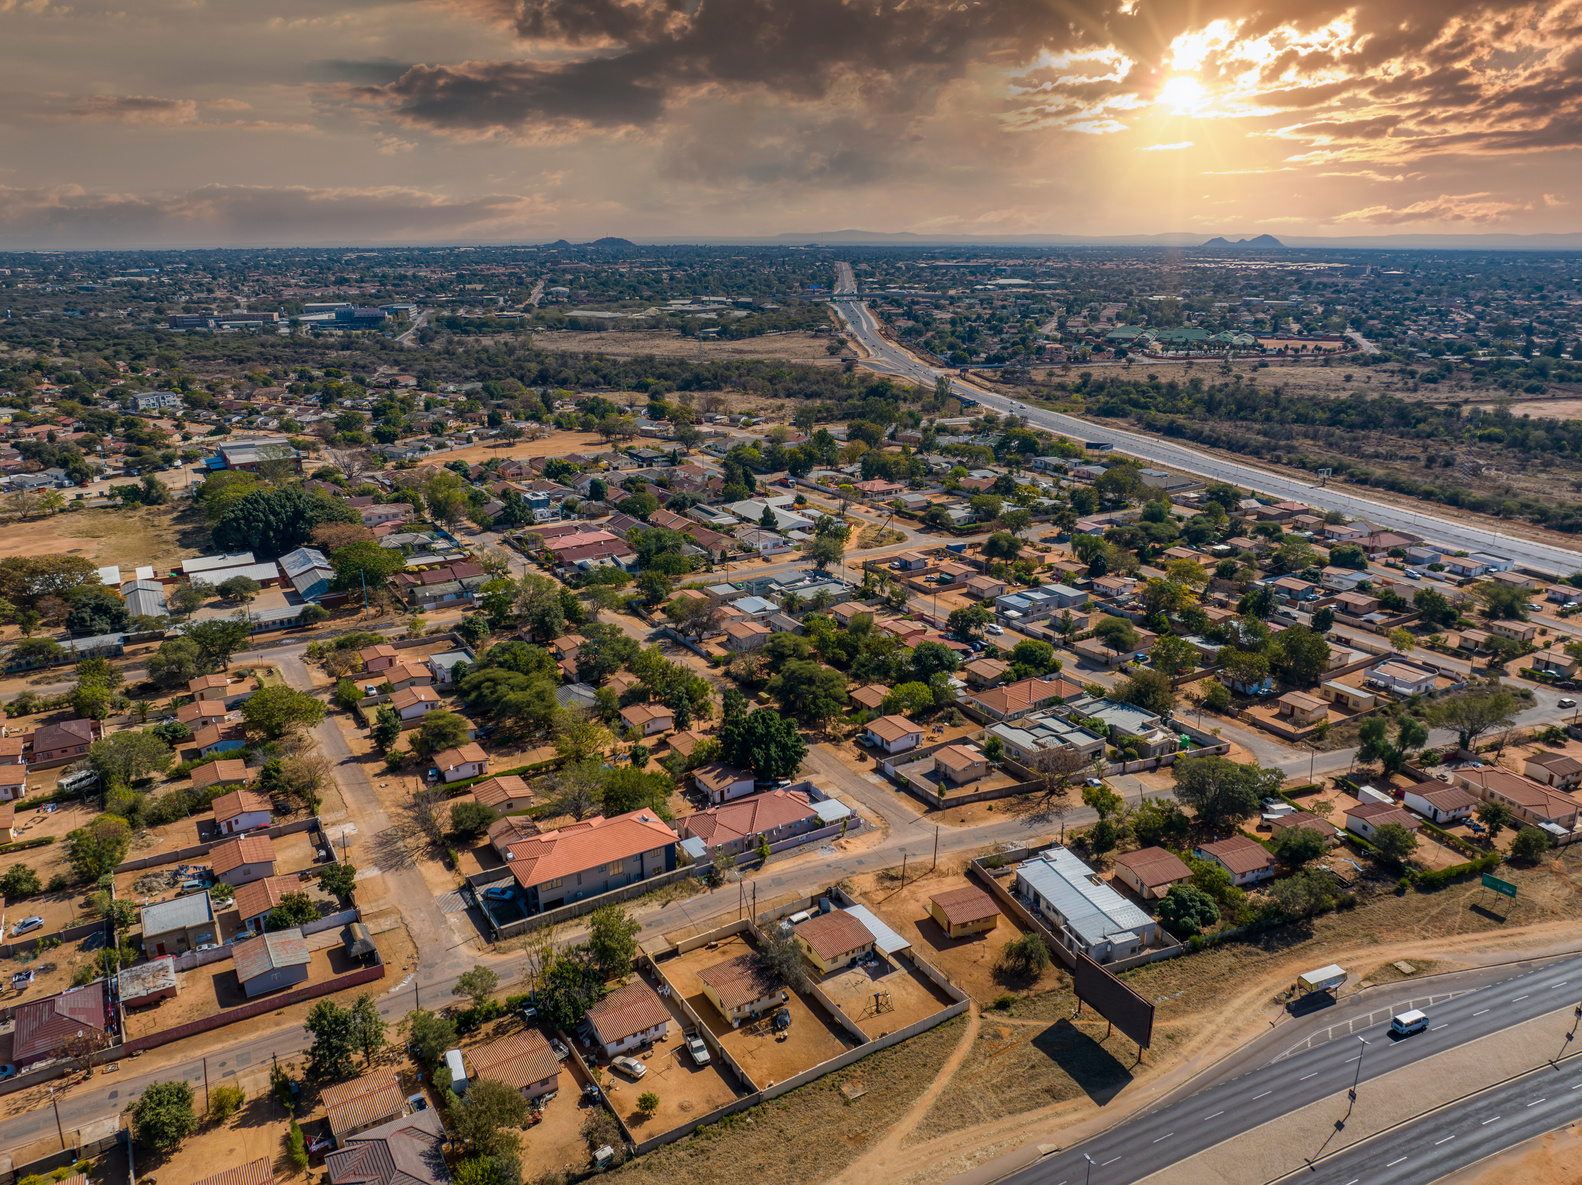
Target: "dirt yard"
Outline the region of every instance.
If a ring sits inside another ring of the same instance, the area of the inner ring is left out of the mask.
[[[796,1091],[657,1151],[619,1170],[615,1177],[625,1185],[672,1185],[680,1179],[706,1181],[713,1185],[806,1185],[834,1177],[878,1144],[888,1130],[931,1088],[960,1041],[967,1021],[960,1017]],[[827,1138],[809,1139],[809,1133],[827,1133]]]
[[[1031,983],[1007,982],[993,971],[1003,947],[1023,932],[1010,918],[1002,915],[996,928],[984,935],[951,940],[928,913],[929,899],[939,893],[963,887],[971,883],[957,869],[943,870],[908,883],[904,889],[892,884],[880,884],[877,873],[851,879],[852,892],[868,903],[895,931],[914,942],[915,951],[984,1006],[1006,993],[1037,994],[1054,989],[1065,981],[1065,977],[1052,967]]]
[[[738,1098],[723,1070],[711,1064],[699,1066],[693,1062],[680,1037],[679,1024],[666,1041],[655,1045],[646,1053],[637,1055],[648,1067],[648,1073],[637,1083],[616,1072],[606,1075],[605,1084],[611,1103],[629,1129],[641,1140],[679,1127]],[[651,1117],[644,1117],[637,1108],[637,1097],[650,1090],[659,1097],[660,1105]]]
[[[199,547],[207,541],[207,530],[195,521],[179,520],[175,508],[167,506],[131,510],[91,509],[8,523],[0,536],[0,557],[49,554],[81,555],[99,566],[118,564],[129,569],[143,564],[165,569],[188,557],[203,554]]]
[[[133,1039],[159,1032],[252,1002],[242,991],[232,960],[221,961],[178,974],[179,993],[153,1006],[127,1011],[126,1037]],[[308,978],[294,987],[309,986],[355,970],[361,965],[347,957],[336,935],[332,933],[336,945],[313,951]]]
[[[720,941],[712,950],[705,946],[661,963],[661,967],[670,982],[760,1088],[791,1077],[844,1051],[852,1043],[842,1028],[812,999],[793,992],[788,1006],[792,1021],[789,1030],[778,1038],[766,1025],[746,1025],[734,1030],[703,992],[699,972],[753,950],[749,940],[737,935]]]
[[[156,1175],[161,1185],[191,1185],[226,1168],[235,1168],[264,1157],[271,1161],[276,1184],[307,1180],[311,1171],[298,1171],[290,1160],[288,1148],[289,1119],[273,1106],[264,1084],[243,1086],[249,1096],[238,1112],[222,1124],[205,1119],[197,1133],[184,1140],[176,1150],[164,1157],[139,1148],[137,1164],[140,1175]],[[201,1081],[195,1088],[195,1108],[203,1115],[204,1093]],[[223,1082],[217,1077],[210,1082],[211,1092]]]
[[[878,963],[871,967],[854,965],[822,980],[820,986],[841,1011],[871,1039],[877,1039],[946,1008],[952,1002],[920,972],[906,965],[904,956],[898,956],[895,970]]]

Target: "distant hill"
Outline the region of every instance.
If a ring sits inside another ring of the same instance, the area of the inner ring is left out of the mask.
[[[1206,248],[1239,249],[1259,249],[1284,248],[1284,244],[1272,235],[1263,234],[1253,238],[1245,238],[1235,241],[1231,241],[1223,237],[1216,237],[1201,245]]]
[[[625,238],[613,237],[602,237],[593,241],[588,245],[596,247],[633,247],[636,245],[631,241]]]

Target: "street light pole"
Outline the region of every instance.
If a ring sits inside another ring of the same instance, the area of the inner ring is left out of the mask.
[[[1365,1047],[1370,1044],[1367,1040],[1359,1035],[1357,1039],[1364,1048],[1359,1052],[1353,1086],[1348,1092],[1349,1101],[1355,1102],[1357,1095],[1357,1088],[1360,1082],[1360,1073]]]
[[[1085,1180],[1085,1185],[1091,1181],[1091,1174],[1094,1163],[1092,1156],[1085,1152],[1082,1154],[1087,1165]]]

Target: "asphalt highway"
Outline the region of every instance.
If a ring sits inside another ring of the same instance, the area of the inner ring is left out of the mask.
[[[1239,1056],[1207,1078],[1212,1084],[1161,1105],[1076,1146],[1048,1156],[1001,1179],[1008,1185],[1120,1185],[1140,1180],[1237,1135],[1358,1084],[1357,1108],[1367,1107],[1370,1081],[1399,1068],[1526,1021],[1554,1013],[1557,1049],[1571,1023],[1571,1009],[1582,996],[1582,955],[1563,959],[1425,981],[1419,985],[1401,984],[1371,992],[1351,1007],[1321,1014],[1287,1030],[1295,1043],[1275,1034],[1259,1043],[1254,1068],[1236,1074],[1250,1059]],[[1399,1040],[1388,1035],[1390,1016],[1413,1006],[1430,1015],[1430,1030]],[[1544,1111],[1547,1129],[1582,1116],[1582,1093]],[[1483,1141],[1496,1143],[1478,1157],[1532,1136],[1533,1129],[1513,1122]],[[1370,1161],[1359,1179],[1370,1185],[1383,1181]],[[1448,1169],[1398,1180],[1426,1183]],[[1334,1178],[1336,1185],[1351,1185],[1353,1173]]]
[[[870,368],[931,388],[941,375],[948,378],[954,391],[1000,413],[1014,413],[1034,425],[1079,441],[1107,441],[1126,454],[1214,481],[1224,481],[1254,489],[1275,497],[1293,500],[1419,534],[1440,545],[1466,551],[1488,551],[1515,559],[1519,564],[1563,578],[1582,568],[1582,548],[1557,546],[1506,535],[1469,518],[1442,517],[1360,497],[1340,487],[1324,487],[1254,467],[1207,456],[1187,446],[1035,408],[964,381],[948,370],[930,366],[882,335],[878,319],[857,296],[849,265],[839,264],[833,304],[867,354]]]

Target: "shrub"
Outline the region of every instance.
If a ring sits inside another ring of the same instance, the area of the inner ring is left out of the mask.
[[[223,1122],[231,1117],[240,1107],[245,1100],[245,1093],[240,1086],[233,1084],[225,1084],[214,1089],[210,1096],[210,1116],[218,1122]]]
[[[1029,932],[1005,945],[996,964],[996,971],[1008,979],[1035,980],[1050,965],[1051,955],[1048,945],[1041,935],[1035,932]]]
[[[288,1137],[288,1143],[290,1159],[298,1170],[304,1170],[308,1167],[309,1159],[305,1138],[297,1121],[294,1117],[290,1122]]]
[[[658,1095],[651,1090],[640,1095],[637,1101],[638,1110],[645,1116],[650,1116],[657,1110],[660,1102]]]
[[[992,1007],[998,1010],[1004,1011],[1009,1009],[1016,1001],[1017,997],[1011,994],[1002,994],[993,1000]]]
[[[1525,864],[1536,864],[1552,846],[1550,838],[1545,832],[1536,827],[1524,826],[1517,832],[1510,845],[1510,855],[1513,860]]]

